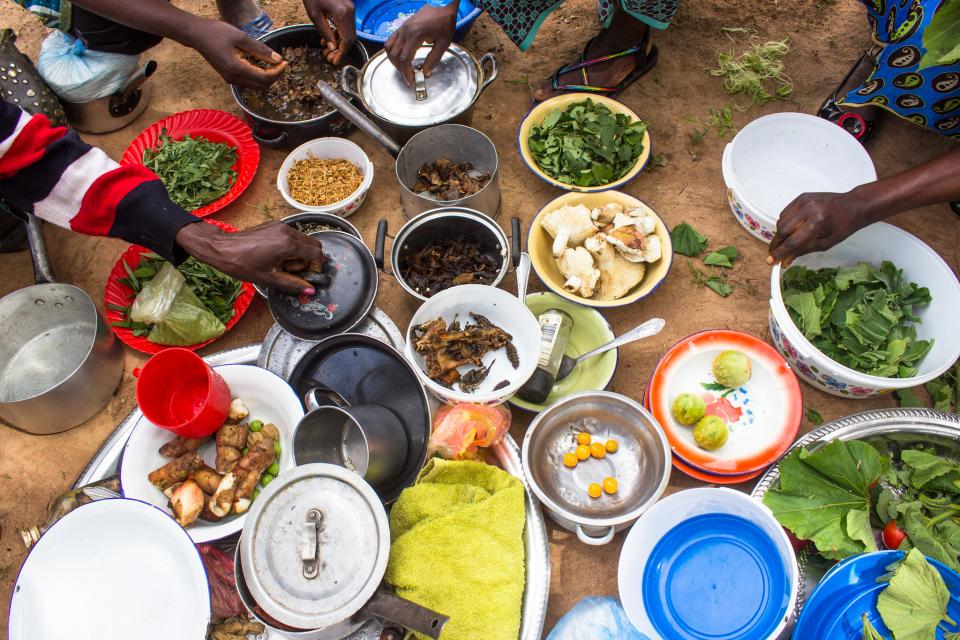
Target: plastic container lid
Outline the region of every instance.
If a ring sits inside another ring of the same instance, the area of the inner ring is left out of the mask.
[[[667,532],[655,546],[646,565],[642,580],[643,598],[649,619],[665,640],[765,640],[777,629],[790,602],[791,586],[787,569],[774,541],[759,527],[742,517],[723,513],[707,513],[687,519]]]

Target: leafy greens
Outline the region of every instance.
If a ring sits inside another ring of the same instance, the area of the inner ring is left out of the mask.
[[[882,377],[911,377],[917,374],[917,365],[931,348],[934,340],[918,340],[914,324],[921,321],[914,313],[916,308],[927,306],[931,300],[929,290],[904,280],[902,270],[885,260],[879,268],[865,262],[852,266],[812,270],[802,266],[792,266],[784,272],[782,281],[783,299],[791,318],[804,335],[819,350],[838,363],[861,372]]]
[[[886,626],[893,634],[894,640],[929,640],[935,637],[936,631],[943,620],[952,627],[956,624],[947,614],[947,606],[951,595],[939,572],[924,557],[920,551],[912,549],[893,571],[888,585],[878,596],[877,608]]]
[[[690,225],[686,223],[680,223],[673,228],[671,232],[671,238],[674,252],[691,257],[695,257],[701,254],[705,249],[708,243],[708,238],[700,233]]]
[[[628,115],[614,112],[605,106],[589,99],[574,103],[565,109],[557,109],[549,113],[541,123],[531,128],[528,143],[535,162],[549,176],[564,183],[579,186],[596,186],[608,184],[622,177],[633,168],[644,149],[643,140],[647,125],[644,121],[632,121]]]
[[[174,141],[163,128],[158,147],[143,150],[143,164],[156,174],[164,185],[171,200],[188,211],[193,211],[220,198],[228,192],[237,178],[237,172],[232,168],[237,159],[237,150],[228,144],[213,142],[202,137],[188,135]]]

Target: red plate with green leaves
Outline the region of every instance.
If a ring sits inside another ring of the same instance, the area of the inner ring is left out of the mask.
[[[663,427],[674,454],[684,466],[711,476],[742,482],[775,462],[794,442],[802,417],[802,397],[796,377],[776,350],[757,338],[737,331],[711,330],[689,336],[672,347],[660,361],[652,376],[648,389],[650,410]],[[699,448],[693,437],[694,426],[683,425],[675,419],[672,408],[675,397],[685,392],[700,396],[706,404],[706,414],[720,416],[728,426],[729,436],[724,445],[712,451]],[[710,368],[714,357],[724,350],[737,350],[747,355],[751,364],[751,376],[745,384],[733,389],[725,389],[715,381]]]
[[[143,353],[154,354],[176,345],[163,345],[152,342],[145,336],[138,336],[128,327],[113,326],[117,322],[126,321],[125,313],[119,309],[131,306],[137,294],[124,280],[129,277],[127,266],[132,271],[137,269],[144,254],[151,253],[150,249],[137,245],[131,245],[121,256],[109,274],[105,291],[105,308],[108,321],[117,337],[127,345]],[[198,344],[183,346],[187,349],[195,350],[210,344],[227,333],[239,320],[249,307],[255,295],[255,290],[252,284],[244,282],[242,291],[234,301],[233,305],[234,315],[225,325],[225,330],[220,336]],[[229,233],[238,231],[234,227],[216,220],[208,219],[206,223],[215,225]]]

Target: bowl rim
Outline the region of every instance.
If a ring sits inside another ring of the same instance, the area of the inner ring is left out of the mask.
[[[661,216],[651,207],[634,196],[615,190],[613,193],[638,203],[650,211],[658,220],[663,230],[663,234],[657,233],[663,247],[669,247],[669,256],[661,255],[661,261],[666,257],[667,263],[662,277],[652,285],[646,293],[640,294],[642,289],[638,289],[616,300],[595,300],[575,295],[564,290],[562,286],[558,288],[543,275],[538,267],[539,261],[529,249],[531,237],[536,227],[542,228],[541,220],[547,209],[554,209],[563,199],[570,199],[563,204],[571,204],[577,198],[587,194],[580,192],[569,192],[561,195],[547,203],[539,210],[530,223],[527,232],[527,242],[528,252],[531,256],[531,267],[533,272],[541,282],[549,291],[558,295],[571,302],[585,306],[601,309],[623,307],[640,301],[653,294],[666,280],[672,266],[674,255],[671,230]]]
[[[818,359],[826,362],[836,370],[829,373],[834,377],[841,376],[853,382],[854,386],[867,387],[876,390],[897,390],[917,386],[938,377],[948,370],[960,357],[960,340],[956,344],[951,358],[929,372],[908,378],[889,378],[871,375],[857,371],[837,362],[818,349],[806,338],[795,324],[787,311],[782,295],[782,263],[776,263],[771,270],[769,307],[774,320],[792,344],[799,346],[800,355],[806,359]],[[923,252],[952,277],[956,298],[960,301],[960,282],[951,268],[937,252],[918,237],[894,225],[883,222],[876,222],[858,231],[859,233],[874,226],[898,235],[904,240],[916,242],[915,249]]]
[[[470,0],[469,4],[474,8],[461,19],[456,22],[455,29],[458,31],[470,25],[475,21],[482,11],[481,7],[478,7]],[[358,28],[356,30],[356,36],[358,40],[362,40],[382,45],[386,42],[389,36],[380,36],[363,31]]]
[[[516,141],[518,153],[529,170],[546,183],[569,192],[584,193],[595,193],[619,188],[636,178],[646,166],[652,156],[652,140],[649,129],[649,122],[644,120],[632,109],[625,104],[612,98],[598,94],[582,92],[572,92],[555,96],[531,107],[522,118],[517,128]],[[534,114],[554,107],[560,103],[569,103],[588,99],[606,106],[616,113],[623,113],[636,121],[642,121],[648,125],[643,138],[644,150],[637,159],[634,165],[626,174],[614,181],[606,184],[587,187],[569,184],[553,178],[542,171],[530,154],[528,141],[522,133]]]
[[[545,508],[564,518],[581,526],[606,527],[626,524],[637,519],[660,500],[670,480],[672,467],[672,451],[662,428],[653,415],[638,402],[627,396],[615,392],[604,390],[592,391],[588,390],[574,393],[556,401],[536,415],[530,423],[525,434],[521,448],[521,461],[524,475],[530,488]],[[537,482],[530,471],[531,443],[537,430],[550,414],[569,404],[579,401],[585,397],[602,398],[609,401],[619,402],[640,413],[659,441],[663,455],[663,472],[657,485],[646,501],[629,511],[613,516],[599,518],[583,516],[564,508],[546,494]]]
[[[288,204],[301,212],[308,213],[333,213],[344,208],[354,200],[365,195],[372,185],[375,168],[368,155],[360,146],[348,139],[334,136],[315,138],[305,142],[289,152],[277,171],[276,185],[281,195]],[[315,206],[307,205],[296,200],[289,194],[286,179],[294,162],[294,156],[306,148],[322,146],[331,142],[343,143],[356,149],[362,155],[366,162],[365,166],[359,168],[364,176],[360,185],[349,195],[345,198],[329,205]]]

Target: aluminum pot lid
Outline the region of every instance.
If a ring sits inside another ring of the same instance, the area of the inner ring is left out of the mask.
[[[469,109],[476,98],[481,81],[478,63],[471,53],[454,43],[444,54],[429,78],[423,80],[426,95],[423,100],[418,100],[416,89],[407,85],[402,75],[387,58],[385,50],[375,54],[365,67],[360,82],[361,94],[367,108],[382,119],[401,126],[427,126],[451,120]],[[421,47],[416,52],[413,63],[414,68],[423,63],[432,47]]]
[[[385,510],[373,489],[355,473],[339,466],[327,464],[307,464],[283,473],[267,486],[254,502],[247,516],[240,541],[243,575],[249,590],[257,604],[270,616],[284,624],[301,629],[321,629],[347,620],[370,599],[380,584],[387,565],[390,542],[388,522]]]

